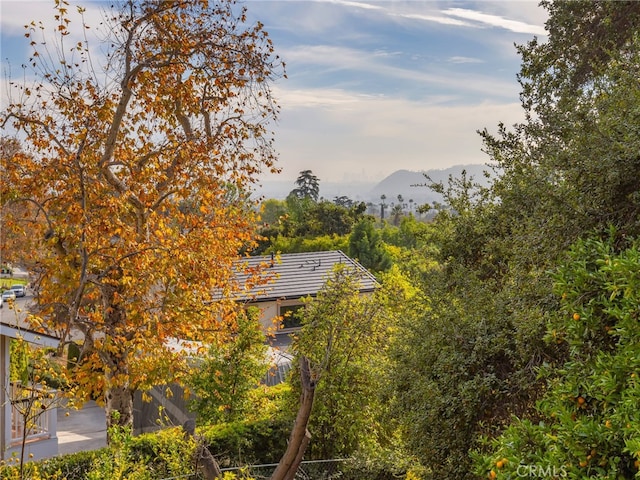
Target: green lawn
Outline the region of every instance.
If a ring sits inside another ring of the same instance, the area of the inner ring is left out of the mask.
[[[0,291],[4,291],[6,289],[10,288],[10,286],[18,284],[24,285],[28,284],[26,279],[18,278],[1,278],[0,281]]]

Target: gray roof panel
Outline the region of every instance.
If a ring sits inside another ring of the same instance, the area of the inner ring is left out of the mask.
[[[276,255],[272,261],[272,256],[245,257],[240,263],[244,266],[251,268],[258,268],[262,265],[268,266],[264,271],[262,277],[271,279],[268,283],[251,288],[241,296],[248,300],[258,302],[280,299],[293,299],[308,296],[314,296],[321,290],[336,264],[346,264],[356,273],[360,276],[360,292],[370,292],[379,286],[374,276],[363,267],[339,250],[332,251],[308,252]],[[250,275],[243,273],[238,275],[238,279],[243,285]]]

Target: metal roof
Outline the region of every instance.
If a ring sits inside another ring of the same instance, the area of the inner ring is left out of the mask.
[[[294,299],[307,296],[314,296],[321,290],[336,264],[346,264],[359,278],[361,292],[371,292],[377,288],[379,284],[373,275],[358,263],[339,250],[297,253],[270,256],[245,257],[240,263],[244,266],[251,268],[256,268],[267,265],[261,277],[270,279],[268,283],[250,288],[242,294],[243,298],[250,301],[259,302],[281,299]],[[247,274],[240,274],[238,278],[242,285],[247,278]]]
[[[55,347],[59,346],[60,338],[55,337],[15,325],[0,322],[0,336],[6,336],[15,339],[23,339],[27,342],[48,347]]]

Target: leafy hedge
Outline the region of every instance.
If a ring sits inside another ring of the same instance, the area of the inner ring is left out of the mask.
[[[202,427],[199,432],[206,440],[209,449],[222,466],[235,466],[251,464],[277,463],[286,448],[292,423],[284,420],[275,420],[263,419],[251,421],[227,423],[212,426]]]
[[[112,446],[104,449],[59,456],[38,462],[30,462],[26,464],[22,477],[37,480],[41,479],[68,480],[83,480],[97,478],[160,479],[193,473],[193,455],[194,443],[186,439],[180,427],[133,437],[123,433],[112,435]],[[205,438],[209,449],[218,460],[222,466],[237,466],[258,463],[276,463],[285,450],[291,424],[284,421],[265,420],[239,422],[203,427],[198,432]],[[19,467],[8,462],[0,465],[0,478],[8,480],[20,479]]]
[[[38,462],[28,462],[24,466],[23,478],[27,478],[31,480],[48,479],[53,480],[83,480],[87,478],[86,473],[91,470],[92,465],[97,457],[103,452],[101,451],[84,451],[76,453],[64,455],[45,460]],[[18,465],[12,465],[11,459],[6,462],[0,463],[0,478],[8,480],[16,480],[20,479],[20,471]]]

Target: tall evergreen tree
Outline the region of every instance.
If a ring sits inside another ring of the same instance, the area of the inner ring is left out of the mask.
[[[298,186],[289,194],[299,198],[304,199],[304,198],[313,200],[315,203],[318,199],[319,195],[319,178],[313,174],[311,170],[301,171],[295,183]]]

